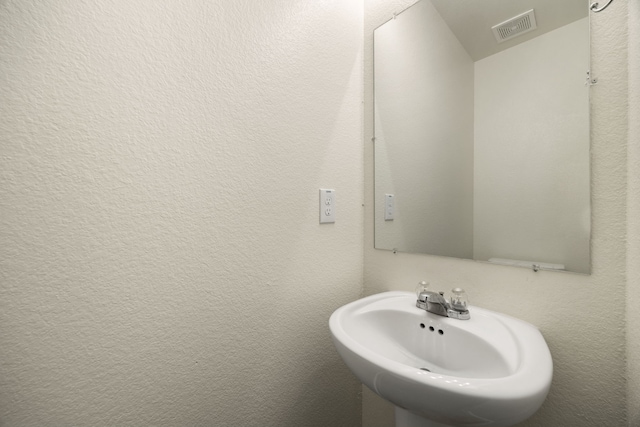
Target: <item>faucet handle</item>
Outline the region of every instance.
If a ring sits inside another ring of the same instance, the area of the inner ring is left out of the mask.
[[[422,282],[419,282],[415,289],[416,296],[419,297],[421,293],[427,291],[429,286],[429,283],[425,281],[420,281]]]
[[[426,310],[427,308],[428,293],[429,291],[427,290],[429,285],[426,281],[422,281],[418,283],[418,284],[415,290],[417,299],[416,300],[416,307]]]
[[[467,308],[468,302],[468,297],[466,293],[462,288],[457,287],[451,290],[452,294],[450,300],[450,304],[453,309],[460,311],[465,311],[469,309]]]

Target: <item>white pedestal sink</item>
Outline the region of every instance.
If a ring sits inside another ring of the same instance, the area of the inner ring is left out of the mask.
[[[365,385],[382,397],[396,405],[396,427],[441,427],[446,426],[467,427],[512,426],[531,416],[542,404],[550,387],[553,368],[551,356],[545,341],[536,327],[518,319],[470,305],[471,320],[460,320],[436,315],[417,308],[415,294],[408,292],[386,292],[355,301],[336,310],[330,318],[330,328],[336,348],[347,365]]]

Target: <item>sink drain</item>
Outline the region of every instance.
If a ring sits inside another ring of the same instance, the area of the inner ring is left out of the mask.
[[[427,371],[427,372],[431,372],[431,370],[427,368],[423,368],[425,367],[421,368],[420,369],[420,370]]]

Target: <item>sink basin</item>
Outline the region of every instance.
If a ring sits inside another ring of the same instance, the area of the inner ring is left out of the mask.
[[[396,406],[396,421],[398,426],[512,426],[530,417],[542,404],[549,390],[553,369],[551,355],[544,339],[536,327],[519,319],[470,305],[471,320],[459,320],[436,315],[415,307],[416,297],[415,293],[395,291],[378,294],[358,300],[337,309],[330,318],[330,328],[335,346],[345,363],[366,386]]]

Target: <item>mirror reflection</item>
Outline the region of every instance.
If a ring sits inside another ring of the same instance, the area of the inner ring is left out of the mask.
[[[496,263],[589,274],[590,270],[590,157],[589,124],[589,36],[588,3],[582,0],[421,0],[374,31],[375,151],[375,248],[471,259]]]

